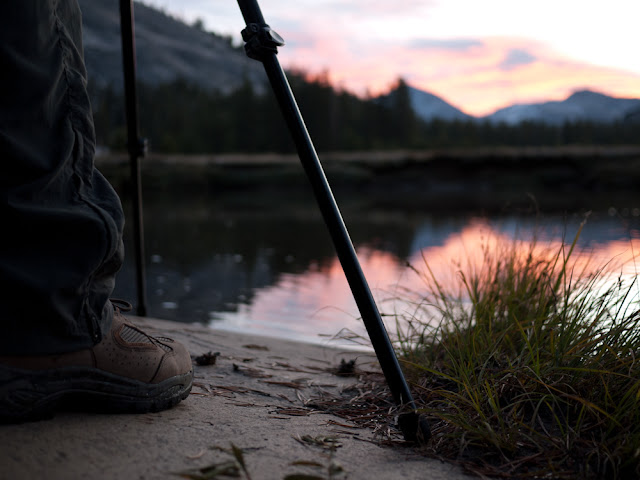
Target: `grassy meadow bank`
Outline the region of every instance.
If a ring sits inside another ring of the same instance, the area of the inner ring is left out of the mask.
[[[640,349],[640,292],[636,278],[622,278],[616,260],[588,269],[573,257],[582,227],[557,250],[535,241],[487,244],[483,258],[460,259],[457,286],[444,288],[426,263],[415,266],[415,271],[424,281],[425,289],[412,295],[414,309],[398,318],[401,356],[419,408],[432,419],[433,438],[427,447],[428,453],[464,465],[471,473],[498,478],[628,479],[640,476],[640,365],[637,360]]]
[[[568,146],[558,147],[452,149],[417,151],[335,152],[319,153],[327,176],[339,201],[352,201],[376,208],[411,208],[423,210],[468,210],[499,211],[507,207],[531,206],[533,198],[540,209],[547,211],[605,208],[636,208],[640,206],[633,204],[640,181],[640,146]],[[296,154],[262,154],[161,155],[151,154],[141,160],[144,190],[152,194],[176,187],[183,191],[213,195],[266,192],[276,197],[283,195],[305,195],[308,185]],[[126,191],[128,183],[127,156],[122,154],[104,154],[97,157],[96,164],[120,191]]]

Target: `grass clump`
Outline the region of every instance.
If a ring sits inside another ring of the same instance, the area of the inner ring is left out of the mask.
[[[425,261],[425,270],[415,270],[426,281],[428,294],[421,294],[410,318],[399,319],[401,356],[419,408],[432,418],[433,437],[429,447],[432,454],[460,462],[471,471],[484,475],[514,478],[640,478],[640,323],[635,280],[626,282],[601,268],[593,273],[572,258],[582,226],[572,243],[552,250],[539,247],[537,240],[485,247],[483,260],[460,271],[457,291],[444,290]]]

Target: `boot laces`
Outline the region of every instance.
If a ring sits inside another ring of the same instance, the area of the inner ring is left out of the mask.
[[[161,337],[154,337],[141,330],[136,326],[131,324],[124,324],[123,328],[121,332],[121,337],[126,341],[130,343],[148,343],[153,344],[168,352],[174,350],[169,346],[162,342],[172,342],[172,339]],[[119,312],[129,312],[133,310],[133,306],[127,301],[120,299],[111,298],[110,300],[113,305],[115,310]]]

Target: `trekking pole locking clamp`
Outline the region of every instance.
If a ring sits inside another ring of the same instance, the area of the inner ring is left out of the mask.
[[[257,60],[262,61],[265,54],[272,53],[277,54],[277,47],[285,45],[284,39],[267,25],[265,24],[249,23],[246,28],[240,32],[245,43],[245,51],[248,57]]]

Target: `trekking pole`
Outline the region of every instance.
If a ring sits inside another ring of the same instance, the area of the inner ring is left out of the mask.
[[[246,52],[249,57],[262,62],[271,85],[294,141],[302,164],[311,184],[325,223],[332,238],[339,259],[394,400],[401,407],[398,423],[406,441],[426,441],[430,436],[430,428],[424,416],[418,415],[416,407],[382,320],[363,273],[341,215],[284,72],[277,58],[277,47],[284,45],[283,39],[266,24],[258,4],[256,0],[237,0],[247,26],[242,32]]]
[[[141,183],[139,159],[145,156],[147,148],[146,140],[139,137],[138,112],[136,85],[136,63],[135,46],[133,0],[120,0],[120,21],[122,45],[124,82],[126,110],[127,136],[127,144],[130,162],[130,175],[133,188],[133,209],[134,243],[136,267],[137,303],[136,313],[140,316],[146,316],[147,310],[144,249],[144,236]]]

